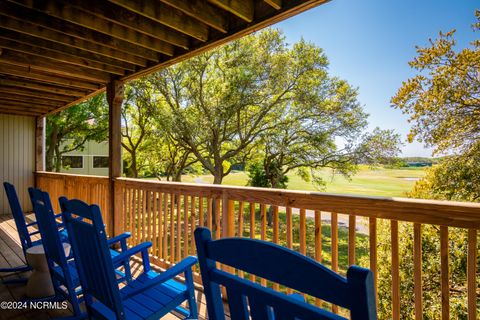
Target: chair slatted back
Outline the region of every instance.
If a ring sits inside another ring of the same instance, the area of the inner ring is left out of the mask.
[[[25,253],[27,249],[31,247],[32,243],[30,235],[27,227],[25,218],[24,213],[22,209],[14,186],[8,182],[4,182],[3,184],[12,213],[19,236],[23,252]]]
[[[376,312],[372,271],[355,266],[349,267],[346,279],[315,261],[296,252],[269,242],[243,238],[226,238],[213,241],[209,230],[205,228],[197,228],[195,235],[197,250],[210,320],[225,319],[223,305],[220,293],[220,284],[226,288],[232,319],[249,319],[249,315],[254,319],[345,319],[332,313],[280,292],[275,291],[216,268],[216,261],[277,283],[350,310],[351,320],[372,320],[377,318]]]
[[[67,261],[58,229],[57,221],[56,221],[50,197],[48,193],[36,188],[28,188],[29,193],[39,230],[42,238],[42,242],[47,258],[63,268],[64,270],[67,266]]]
[[[65,198],[60,198],[61,206],[65,209],[63,215],[73,252],[87,305],[91,304],[94,300],[101,303],[113,311],[118,319],[124,319],[124,312],[116,279],[113,265],[108,247],[105,229],[101,215],[100,208],[96,205],[89,205],[82,201],[76,199],[68,200]]]

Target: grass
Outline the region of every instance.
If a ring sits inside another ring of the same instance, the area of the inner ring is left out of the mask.
[[[415,183],[414,179],[418,179],[424,176],[425,172],[424,168],[407,168],[391,169],[379,167],[373,169],[367,166],[360,166],[359,170],[351,179],[347,179],[340,175],[332,175],[332,171],[328,169],[321,170],[320,174],[326,182],[326,189],[321,191],[332,193],[378,196],[393,197],[401,197],[412,188]],[[297,190],[318,191],[318,188],[311,182],[304,181],[298,176],[293,173],[288,175],[289,178],[288,189]],[[223,184],[228,185],[243,186],[247,185],[248,180],[248,176],[246,172],[234,172],[224,178]],[[182,181],[187,182],[202,182],[213,183],[213,176],[209,175],[191,176],[186,175],[182,177]]]

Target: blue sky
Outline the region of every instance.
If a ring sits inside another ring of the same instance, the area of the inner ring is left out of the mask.
[[[378,126],[384,129],[395,129],[405,139],[410,127],[406,117],[400,111],[390,107],[390,99],[396,92],[402,82],[415,74],[407,64],[416,54],[415,45],[426,46],[429,38],[437,38],[439,31],[448,31],[455,28],[459,48],[468,46],[470,41],[479,37],[480,33],[473,33],[471,25],[475,20],[474,14],[475,8],[480,8],[480,3],[476,0],[332,0],[332,1],[280,23],[274,26],[283,30],[289,43],[297,42],[301,37],[323,48],[330,61],[329,73],[347,80],[352,85],[359,88],[359,99],[369,114],[370,129]],[[403,156],[430,156],[431,150],[424,148],[421,143],[406,144],[403,149]]]

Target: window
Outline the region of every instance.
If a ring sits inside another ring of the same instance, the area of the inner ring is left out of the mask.
[[[108,168],[109,164],[109,158],[106,156],[94,156],[93,159],[93,168]]]
[[[83,168],[83,156],[62,156],[62,166],[65,168]]]

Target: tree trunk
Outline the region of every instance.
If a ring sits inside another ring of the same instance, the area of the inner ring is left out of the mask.
[[[45,157],[46,165],[46,170],[49,171],[53,171],[54,169],[54,161],[56,144],[58,143],[58,129],[56,125],[52,124],[52,130],[51,132],[48,140],[49,142],[47,146],[47,149]]]

